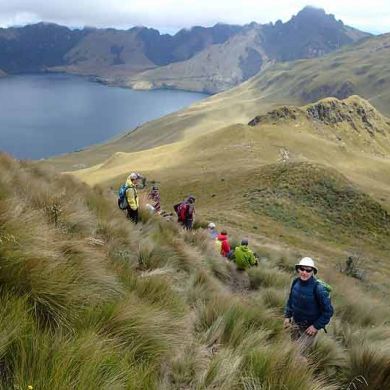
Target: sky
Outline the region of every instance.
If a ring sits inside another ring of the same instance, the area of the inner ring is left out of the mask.
[[[126,29],[136,26],[141,26],[153,27],[162,32],[173,34],[182,28],[189,28],[196,25],[209,26],[219,23],[238,24],[242,25],[254,21],[262,24],[281,20],[285,22],[305,6],[310,5],[325,9],[326,13],[334,14],[336,19],[340,19],[346,24],[356,28],[376,34],[390,32],[390,0],[382,0],[359,1],[355,0],[311,0],[294,1],[282,0],[265,1],[259,0],[0,0],[0,27],[18,26],[42,21],[55,23],[72,27],[92,26],[97,27],[112,27],[120,29]]]

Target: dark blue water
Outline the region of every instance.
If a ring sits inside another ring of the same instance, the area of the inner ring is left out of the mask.
[[[206,97],[205,94],[171,90],[137,91],[98,84],[77,76],[53,74],[54,75],[24,75],[12,76],[0,79],[0,149],[19,159],[39,159],[80,149],[89,145],[103,142],[125,131],[132,129],[145,122],[178,110]]]

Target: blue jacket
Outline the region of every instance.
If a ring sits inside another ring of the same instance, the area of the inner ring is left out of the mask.
[[[333,314],[333,309],[329,295],[325,288],[312,276],[308,281],[302,281],[299,277],[293,285],[285,308],[285,318],[293,318],[294,322],[301,326],[308,327],[312,325],[318,330],[324,328],[329,322]]]

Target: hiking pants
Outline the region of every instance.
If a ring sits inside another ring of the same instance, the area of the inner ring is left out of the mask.
[[[127,218],[129,218],[133,223],[137,224],[138,222],[139,217],[138,214],[138,209],[136,210],[134,210],[129,207],[127,209]]]
[[[186,219],[186,220],[182,222],[184,229],[188,230],[192,230],[192,228],[193,220],[191,219]]]
[[[312,336],[309,335],[305,333],[307,326],[301,326],[292,321],[290,329],[291,334],[291,338],[292,340],[297,342],[301,351],[301,353],[305,353],[313,344],[315,340],[316,335]]]

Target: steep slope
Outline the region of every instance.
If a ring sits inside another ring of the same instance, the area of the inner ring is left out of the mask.
[[[212,27],[197,27],[187,30],[182,30],[173,36],[166,34],[161,34],[156,30],[143,27],[137,27],[127,30],[85,28],[81,30],[73,30],[66,27],[48,23],[39,23],[19,28],[0,29],[0,68],[10,73],[37,72],[50,70],[55,71],[63,71],[100,76],[119,76],[132,73],[173,62],[186,60],[198,52],[213,44],[222,43],[242,29],[242,27],[219,24]]]
[[[236,35],[223,44],[213,45],[186,61],[175,63],[139,74],[128,80],[122,80],[125,85],[137,89],[169,88],[182,89],[214,93],[231,88],[259,72],[265,66],[271,62],[262,46],[261,26],[254,24],[249,27],[244,28],[242,32]]]
[[[306,7],[289,21],[285,23],[279,21],[275,24],[261,25],[254,23],[249,25],[222,45],[213,45],[187,61],[173,64],[139,74],[124,83],[129,86],[142,89],[155,88],[175,88],[216,93],[232,87],[248,79],[265,68],[272,63],[290,61],[297,59],[319,57],[370,35],[344,25],[341,21],[336,21],[333,15],[327,15],[324,10],[311,7]]]
[[[292,343],[283,326],[283,309],[293,276],[291,271],[301,252],[294,248],[281,248],[278,235],[272,241],[257,233],[250,235],[251,245],[261,256],[260,265],[247,273],[237,272],[233,263],[221,258],[204,229],[186,232],[174,222],[143,213],[139,226],[132,225],[118,209],[113,196],[100,188],[94,190],[65,175],[57,175],[0,155],[0,258],[1,388],[31,388],[48,389],[86,388],[146,389],[221,388],[228,390],[271,387],[308,390],[332,390],[345,387],[362,374],[372,390],[388,389],[389,325],[390,311],[381,293],[389,293],[384,280],[390,271],[386,262],[369,256],[364,263],[375,283],[375,289],[371,287],[371,278],[363,284],[337,271],[337,261],[345,259],[345,251],[314,251],[321,276],[333,285],[332,297],[336,313],[326,336],[321,332],[307,359],[302,359],[298,345]],[[339,206],[347,211],[342,216],[348,219],[349,199],[358,200],[362,206],[352,229],[346,224],[344,230],[351,233],[372,226],[378,241],[390,221],[378,204],[351,188],[345,188],[345,179],[332,173],[310,166],[306,169],[316,181],[301,189],[295,184],[304,185],[309,177],[302,177],[300,166],[263,168],[250,184],[278,191],[266,200],[288,197],[284,181],[296,189],[289,201],[299,201],[310,211],[313,194],[326,201],[319,184],[331,185],[336,191],[334,200],[344,200]],[[317,204],[331,221],[333,203]],[[249,191],[247,199],[258,211],[258,197]],[[238,237],[249,232],[240,229]]]
[[[305,103],[329,96],[344,98],[353,94],[358,94],[368,100],[383,112],[389,114],[390,92],[390,66],[388,61],[390,53],[390,33],[375,37],[368,38],[361,42],[321,58],[285,64],[277,64],[260,75],[253,78],[246,87],[250,89],[256,89],[258,93],[270,99],[278,101],[297,101]]]
[[[130,73],[145,69],[152,68],[156,66],[145,54],[145,48],[142,41],[138,36],[140,29],[135,28],[128,31],[121,31],[112,29],[96,30],[91,31],[86,37],[65,54],[64,59],[66,66],[51,68],[51,70],[70,72],[81,74],[89,74],[96,75]]]
[[[0,68],[8,73],[35,72],[45,71],[49,67],[55,66],[63,64],[64,55],[81,40],[88,34],[88,30],[72,30],[66,27],[60,26],[50,23],[39,23],[34,25],[29,25],[19,28],[14,27],[6,29],[0,28]]]
[[[354,96],[346,100],[328,99],[303,107],[282,107],[251,121],[249,125],[233,125],[201,135],[188,136],[183,140],[162,146],[131,153],[116,153],[102,163],[92,167],[74,172],[77,177],[90,184],[118,185],[119,177],[123,179],[130,169],[142,171],[150,178],[161,182],[169,202],[174,202],[178,192],[184,196],[186,187],[192,192],[203,194],[199,204],[213,215],[213,208],[222,208],[223,218],[231,224],[238,223],[247,226],[256,222],[243,210],[237,214],[231,212],[232,201],[239,210],[240,204],[236,202],[242,195],[242,188],[247,188],[258,168],[268,164],[285,163],[312,162],[339,172],[356,185],[359,190],[365,192],[390,209],[390,178],[388,174],[390,167],[390,127],[389,120],[376,111],[369,103],[358,97]],[[215,199],[210,197],[217,194]]]

